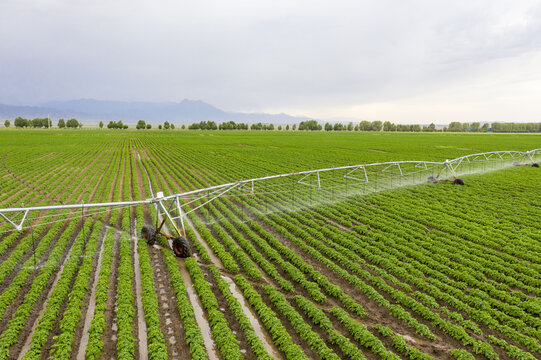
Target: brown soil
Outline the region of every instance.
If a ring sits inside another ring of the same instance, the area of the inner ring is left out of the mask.
[[[139,259],[137,249],[137,241],[136,237],[132,237],[132,241],[131,245],[134,268],[134,279],[132,287],[135,295],[135,319],[133,328],[134,336],[137,341],[135,352],[135,358],[144,360],[148,359],[147,331],[142,302],[142,290]]]
[[[174,360],[191,358],[190,352],[188,347],[185,343],[185,333],[182,320],[177,310],[175,299],[176,299],[175,293],[168,280],[168,274],[161,249],[153,247],[149,247],[150,260],[153,270],[154,279],[156,287],[155,291],[158,298],[159,311],[161,330],[165,338],[169,359]]]

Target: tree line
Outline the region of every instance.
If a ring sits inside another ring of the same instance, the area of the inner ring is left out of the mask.
[[[420,132],[483,132],[506,133],[534,133],[541,132],[541,123],[503,123],[495,122],[491,124],[487,123],[473,122],[469,123],[453,122],[438,130],[433,123],[426,125],[413,124],[409,125],[392,123],[388,121],[362,121],[358,123],[349,122],[348,124],[336,123],[332,124],[328,122],[322,125],[316,120],[300,121],[298,128],[296,124],[281,126],[283,125],[264,124],[260,122],[249,125],[245,123],[237,123],[233,121],[224,122],[219,124],[213,121],[203,121],[187,125],[181,125],[180,129],[197,130],[252,130],[256,131],[275,130],[283,130],[316,131],[348,131]],[[50,128],[53,124],[49,118],[42,118],[26,119],[18,116],[14,121],[14,126],[18,128]],[[82,128],[83,124],[75,118],[67,120],[60,118],[57,123],[57,128]],[[120,121],[109,121],[106,129],[128,129],[128,125]],[[139,130],[143,129],[148,130],[152,129],[152,125],[140,119],[134,127]],[[175,125],[166,121],[162,124],[157,125],[159,130],[175,130]],[[5,120],[3,125],[7,128],[11,126],[11,120]],[[98,127],[102,129],[105,125],[101,120]]]
[[[21,117],[17,117],[14,121],[14,126],[18,128],[48,128],[52,126],[52,121],[48,118],[40,118],[28,119]],[[74,118],[67,120],[67,121],[62,118],[58,120],[57,125],[58,128],[82,128],[83,124]],[[12,123],[8,120],[5,120],[4,125],[6,127],[10,127]]]

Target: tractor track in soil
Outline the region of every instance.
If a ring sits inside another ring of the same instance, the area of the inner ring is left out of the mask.
[[[134,268],[134,277],[135,297],[136,317],[137,321],[135,321],[137,332],[138,345],[136,348],[136,353],[139,359],[148,359],[147,327],[142,302],[142,281],[140,271],[140,267],[139,254],[137,248],[138,244],[137,239],[134,235],[132,243],[132,249]]]

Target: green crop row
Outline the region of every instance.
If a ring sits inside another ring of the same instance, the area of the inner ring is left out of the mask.
[[[274,342],[285,355],[287,359],[307,359],[306,355],[298,345],[294,344],[291,337],[281,322],[277,317],[276,313],[266,305],[261,296],[245,278],[238,274],[234,279],[236,283],[243,292],[245,297],[253,308],[257,313],[261,321],[269,333]]]
[[[82,230],[74,243],[71,251],[69,260],[65,263],[60,277],[54,289],[47,300],[45,311],[39,320],[33,333],[32,338],[28,352],[24,356],[24,360],[36,359],[40,359],[46,343],[52,330],[60,315],[59,310],[69,296],[71,282],[78,272],[81,261],[81,256],[83,256],[87,239],[83,235]],[[84,227],[86,236],[90,236],[89,244],[96,242],[101,227],[95,225],[95,228],[99,230],[90,234],[89,233],[93,220],[89,217],[85,222]]]
[[[270,300],[274,305],[284,316],[290,323],[299,336],[306,341],[310,348],[316,351],[321,359],[334,359],[338,360],[340,359],[333,350],[329,348],[317,333],[313,331],[310,325],[306,323],[300,314],[289,304],[284,295],[269,285],[264,285],[264,292],[268,295]]]
[[[8,323],[5,331],[0,336],[0,359],[5,359],[9,357],[10,347],[18,342],[18,337],[23,328],[26,321],[31,313],[32,307],[36,302],[47,285],[56,268],[60,261],[76,227],[77,221],[72,220],[55,245],[53,249],[49,254],[48,258],[37,276],[32,283],[30,289],[25,296],[24,302],[19,306]],[[87,231],[90,229],[91,222],[89,218],[85,224]],[[0,298],[3,298],[4,294],[8,294],[11,290],[8,288]],[[31,259],[24,265],[29,266]],[[18,276],[23,272],[19,272]],[[16,284],[15,280],[12,284]]]
[[[160,328],[160,323],[158,311],[158,302],[156,294],[152,268],[150,264],[150,259],[146,242],[140,239],[137,245],[137,250],[139,254],[140,269],[142,285],[142,303],[144,311],[147,328],[148,350],[149,358],[159,360],[168,358],[165,340]]]
[[[56,359],[68,359],[71,357],[72,347],[76,329],[82,316],[81,307],[89,286],[89,281],[92,270],[94,259],[98,245],[98,241],[102,226],[101,222],[96,222],[89,239],[86,244],[83,254],[83,260],[80,265],[76,279],[69,294],[69,298],[66,309],[60,322],[60,327],[61,331],[59,335],[55,336],[53,345],[50,352],[50,356]]]
[[[116,347],[118,359],[133,359],[135,356],[135,340],[133,336],[133,323],[135,315],[133,287],[134,275],[134,269],[132,255],[131,241],[127,233],[122,232],[119,241],[119,247],[120,261],[118,270],[116,318],[118,331]],[[142,295],[145,296],[145,291]]]
[[[85,350],[85,358],[89,360],[99,359],[104,346],[102,339],[101,339],[106,327],[105,311],[107,310],[107,301],[109,289],[110,278],[112,270],[113,256],[113,248],[115,241],[115,230],[111,228],[106,231],[102,253],[102,259],[99,272],[99,278],[96,285],[95,296],[95,307],[93,317],[88,330],[89,336],[88,344]]]

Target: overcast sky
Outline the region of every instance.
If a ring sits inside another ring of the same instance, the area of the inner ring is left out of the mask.
[[[436,0],[320,1],[272,0],[232,1],[132,0],[0,0],[0,104],[36,104],[48,101],[87,98],[134,101],[179,101],[185,98],[202,100],[227,111],[288,113],[323,119],[353,119],[388,120],[399,123],[446,123],[450,121],[541,121],[541,5],[539,1],[497,0],[440,1]]]

